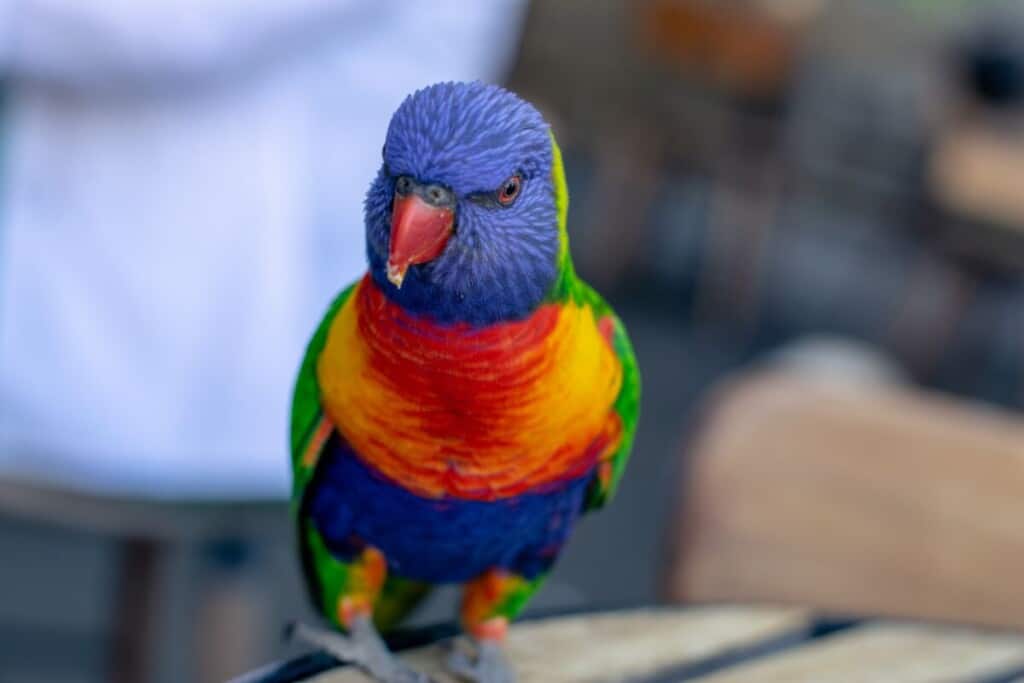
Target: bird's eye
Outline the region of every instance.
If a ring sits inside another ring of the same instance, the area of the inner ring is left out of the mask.
[[[401,176],[397,179],[395,189],[398,194],[403,196],[409,194],[412,190],[412,180],[407,176]]]
[[[509,206],[514,202],[520,192],[522,185],[522,178],[517,173],[506,180],[502,185],[498,191],[497,196],[499,203],[504,206]]]

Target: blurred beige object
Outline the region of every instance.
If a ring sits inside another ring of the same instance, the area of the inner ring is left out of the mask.
[[[727,652],[791,634],[805,632],[809,624],[807,615],[802,611],[746,607],[718,607],[688,610],[647,609],[570,617],[517,624],[509,633],[508,656],[516,666],[520,683],[581,683],[595,681],[623,681],[652,675]],[[403,656],[412,666],[434,677],[440,683],[452,683],[456,680],[444,671],[445,644],[414,650]],[[325,673],[311,680],[316,683],[367,683],[370,679],[357,670],[346,668]]]
[[[1019,186],[1024,175],[1024,133],[989,126],[965,125],[950,132],[938,144],[929,164],[929,175],[935,200],[943,208],[957,215],[983,221],[1004,228],[1024,233],[1024,194]]]
[[[774,372],[739,378],[721,388],[695,441],[666,576],[667,597],[678,601],[773,601],[844,613],[921,618],[1024,628],[1024,591],[1020,591],[1024,552],[1024,421],[999,411],[882,384],[821,382],[800,374]]]

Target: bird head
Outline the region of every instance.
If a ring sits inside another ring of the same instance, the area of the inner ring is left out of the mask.
[[[561,169],[552,172],[556,152],[548,124],[533,106],[501,87],[478,83],[436,83],[405,98],[390,122],[382,154],[382,164],[366,198],[367,245],[371,274],[387,296],[411,312],[430,315],[440,321],[482,324],[524,317],[542,302],[557,280],[565,236],[559,225],[557,194]]]

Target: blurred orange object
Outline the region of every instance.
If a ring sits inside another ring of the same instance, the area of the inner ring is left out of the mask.
[[[793,66],[799,28],[820,3],[805,1],[768,4],[741,0],[654,0],[641,5],[640,25],[642,38],[657,59],[744,97],[760,98],[776,96],[788,84]]]

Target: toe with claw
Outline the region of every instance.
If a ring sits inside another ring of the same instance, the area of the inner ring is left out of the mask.
[[[286,635],[315,646],[342,661],[357,666],[380,683],[435,683],[430,677],[409,667],[390,652],[369,619],[359,619],[353,623],[349,635],[312,627],[299,623],[291,624]]]
[[[504,655],[500,643],[487,640],[476,640],[476,659],[471,659],[464,650],[457,647],[453,648],[448,658],[447,663],[450,672],[469,683],[515,683],[516,675],[510,664]]]

